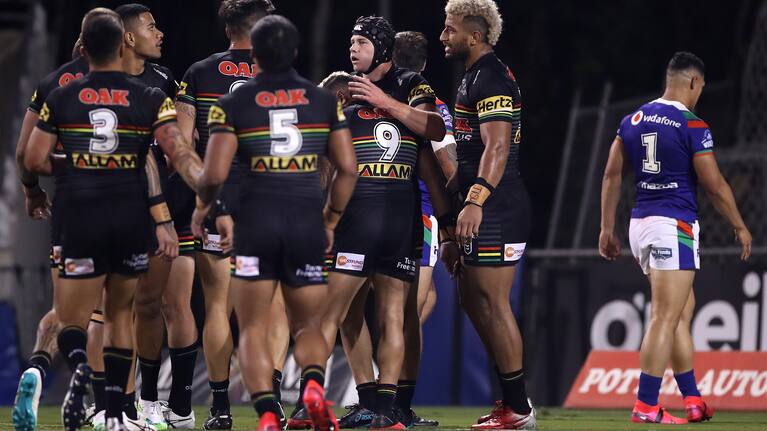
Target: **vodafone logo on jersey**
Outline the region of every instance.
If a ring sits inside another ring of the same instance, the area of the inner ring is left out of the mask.
[[[631,124],[634,126],[638,125],[642,120],[644,115],[642,111],[637,111],[631,118]]]
[[[736,410],[767,410],[767,352],[696,352],[695,357],[695,371],[698,388],[707,403],[715,409]],[[569,408],[631,408],[634,404],[641,370],[639,366],[639,351],[591,351],[571,388],[564,405]],[[660,390],[660,404],[673,409],[684,409],[683,402],[671,370],[667,369]]]

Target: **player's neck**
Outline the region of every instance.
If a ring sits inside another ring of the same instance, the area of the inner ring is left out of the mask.
[[[136,76],[140,75],[144,72],[146,60],[138,55],[136,55],[134,51],[126,50],[123,59],[123,65],[124,71],[131,75]]]
[[[229,50],[246,50],[244,49],[250,50],[252,47],[251,43],[249,39],[245,39],[241,40],[231,40],[230,43]]]
[[[370,74],[365,74],[363,75],[372,81],[372,82],[376,82],[380,80],[391,70],[392,66],[392,62],[386,62],[388,63],[383,63],[375,68]]]
[[[480,58],[489,53],[493,52],[492,46],[484,44],[480,48],[474,49],[469,49],[469,54],[465,61],[465,70],[469,70]]]
[[[688,110],[692,110],[691,105],[687,99],[688,99],[687,95],[683,92],[676,89],[672,87],[667,87],[661,97],[665,100],[678,102],[684,105]]]
[[[125,71],[122,58],[118,58],[110,62],[98,65],[89,62],[89,72],[123,72]]]

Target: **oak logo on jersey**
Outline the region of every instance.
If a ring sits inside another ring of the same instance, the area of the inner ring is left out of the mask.
[[[476,108],[477,108],[478,115],[494,112],[511,112],[513,109],[513,100],[511,96],[500,95],[487,98],[477,102]]]
[[[273,92],[269,91],[261,91],[256,94],[255,100],[258,105],[265,108],[304,105],[309,105],[309,100],[305,97],[306,90],[302,88],[298,89],[287,89],[289,90],[280,89]]]
[[[373,108],[363,107],[358,110],[357,114],[361,119],[366,120],[390,119],[394,118],[385,110],[378,108]]]
[[[101,88],[97,90],[90,88],[84,88],[80,90],[78,97],[81,103],[86,104],[113,105],[129,107],[130,104],[127,98],[129,94],[129,90],[124,90]]]
[[[62,87],[68,84],[73,81],[81,78],[84,76],[83,73],[77,72],[79,73],[73,74],[68,72],[61,75],[58,81],[59,86]]]
[[[412,89],[409,93],[408,98],[408,103],[410,103],[414,100],[419,98],[423,96],[434,96],[434,92],[432,88],[427,84],[420,84]]]
[[[359,177],[401,180],[410,180],[412,173],[412,167],[406,164],[388,163],[377,163],[361,163],[357,165]]]
[[[85,153],[72,153],[72,160],[75,167],[82,169],[136,169],[138,166],[138,156],[135,154],[114,154],[104,155]]]
[[[235,76],[253,78],[257,73],[258,69],[257,65],[244,62],[240,62],[237,64],[231,61],[223,61],[218,65],[218,69],[221,74],[228,76]]]
[[[315,154],[308,154],[306,155],[300,155],[280,157],[281,156],[253,156],[251,159],[251,171],[258,172],[279,172],[284,173],[303,172],[315,172],[318,168],[318,156]]]

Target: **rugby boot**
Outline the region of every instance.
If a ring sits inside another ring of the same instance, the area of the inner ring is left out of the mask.
[[[700,396],[689,396],[684,398],[685,408],[688,422],[701,422],[709,420],[713,417],[714,412],[712,408],[705,403]]]
[[[636,423],[651,423],[675,425],[678,424],[686,424],[688,423],[687,419],[676,417],[667,412],[666,409],[658,406],[651,406],[642,402],[637,400],[633,409],[631,417],[631,422]]]
[[[331,403],[324,399],[324,390],[314,379],[307,382],[303,397],[304,405],[311,420],[314,431],[336,431],[340,429],[337,419],[331,407]]]

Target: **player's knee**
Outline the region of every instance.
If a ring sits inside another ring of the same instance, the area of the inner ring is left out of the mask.
[[[162,310],[162,300],[160,296],[149,295],[145,294],[137,294],[134,301],[134,306],[137,318],[140,319],[155,319],[161,316]]]

